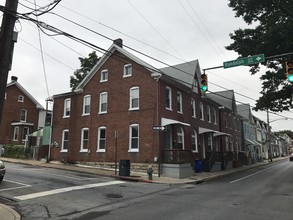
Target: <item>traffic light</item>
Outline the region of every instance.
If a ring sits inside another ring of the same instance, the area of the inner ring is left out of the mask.
[[[201,75],[201,87],[200,87],[203,92],[204,90],[204,92],[208,90],[208,79],[206,74],[205,73]]]
[[[287,61],[286,64],[286,72],[287,80],[292,83],[293,83],[293,60],[289,60],[291,61]]]

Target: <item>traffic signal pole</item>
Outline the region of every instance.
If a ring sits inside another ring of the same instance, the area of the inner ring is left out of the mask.
[[[3,8],[3,16],[0,35],[0,121],[1,123],[3,109],[4,105],[5,93],[7,83],[8,73],[9,73],[12,56],[13,44],[13,32],[16,19],[16,13],[18,4],[18,0],[6,0],[5,8],[1,7],[2,10]]]

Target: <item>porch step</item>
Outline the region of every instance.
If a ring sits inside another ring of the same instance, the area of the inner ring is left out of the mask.
[[[215,162],[213,166],[212,167],[211,172],[214,172],[221,171],[221,162]]]

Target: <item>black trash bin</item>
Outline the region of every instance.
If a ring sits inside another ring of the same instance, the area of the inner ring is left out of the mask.
[[[130,176],[130,160],[120,160],[119,167],[119,176]]]
[[[202,162],[201,160],[195,160],[195,172],[199,173],[202,172],[203,169]]]

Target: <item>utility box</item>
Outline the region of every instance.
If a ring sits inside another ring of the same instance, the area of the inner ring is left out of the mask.
[[[119,167],[119,176],[130,176],[130,160],[120,160]]]

